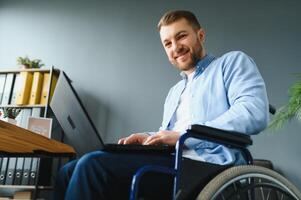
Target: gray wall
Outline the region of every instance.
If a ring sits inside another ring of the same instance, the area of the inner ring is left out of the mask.
[[[160,17],[167,9],[189,9],[195,13],[207,32],[206,46],[208,51],[218,56],[230,50],[242,50],[254,58],[266,82],[270,102],[278,107],[287,101],[287,89],[296,79],[292,74],[301,71],[299,60],[301,49],[300,40],[301,30],[300,23],[301,15],[300,11],[301,5],[300,0],[278,1],[272,0],[240,1],[214,1],[210,0],[196,1],[145,1],[138,0],[128,1],[119,0],[113,1],[76,1],[0,0],[0,69],[16,67],[16,57],[27,55],[33,58],[40,58],[48,66],[54,65],[67,73],[74,82],[74,86],[91,116],[107,142],[114,142],[120,137],[138,131],[157,130],[160,125],[164,98],[170,87],[179,79],[178,72],[169,64],[160,42],[155,27]],[[254,138],[254,144],[251,150],[256,158],[267,158],[273,161],[276,168],[301,188],[301,174],[299,170],[301,162],[300,133],[301,124],[294,121],[277,134],[266,132]]]

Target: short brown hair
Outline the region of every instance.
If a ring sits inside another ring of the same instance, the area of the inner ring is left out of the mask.
[[[181,19],[186,19],[189,24],[195,29],[197,30],[201,28],[201,27],[196,17],[192,12],[184,10],[173,10],[175,11],[170,11],[165,13],[161,18],[157,26],[157,30],[160,32],[162,26],[168,25]]]

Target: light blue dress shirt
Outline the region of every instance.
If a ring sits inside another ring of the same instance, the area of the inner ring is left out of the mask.
[[[207,55],[201,60],[197,64],[196,72],[191,83],[191,99],[190,97],[191,124],[199,124],[226,130],[239,132],[251,135],[256,134],[263,130],[268,125],[268,101],[264,82],[253,60],[243,52],[235,51],[225,54],[217,59],[211,55]],[[245,161],[240,151],[236,149],[232,149],[215,143],[194,139],[188,139],[185,144],[190,150],[194,150],[194,155],[200,156],[200,160],[223,165],[233,163],[242,165]],[[181,73],[183,79],[170,89],[164,105],[164,111],[162,125],[160,130],[171,130],[175,122],[173,119],[180,101],[180,97],[186,86],[187,78],[185,74]]]

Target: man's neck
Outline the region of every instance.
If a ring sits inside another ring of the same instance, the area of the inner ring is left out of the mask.
[[[188,70],[184,71],[183,72],[188,76],[196,70],[196,66]]]
[[[195,66],[189,69],[190,70],[183,71],[187,76],[195,71],[197,67]],[[206,54],[205,50],[203,50],[201,55],[196,64],[206,56]]]

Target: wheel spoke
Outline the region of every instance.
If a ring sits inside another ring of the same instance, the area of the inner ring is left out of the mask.
[[[269,200],[269,199],[271,195],[271,189],[269,189],[267,195],[267,200]]]
[[[264,192],[262,187],[260,187],[261,194],[261,198],[264,200],[265,199]],[[259,183],[263,182],[261,181],[263,180],[259,178]]]

